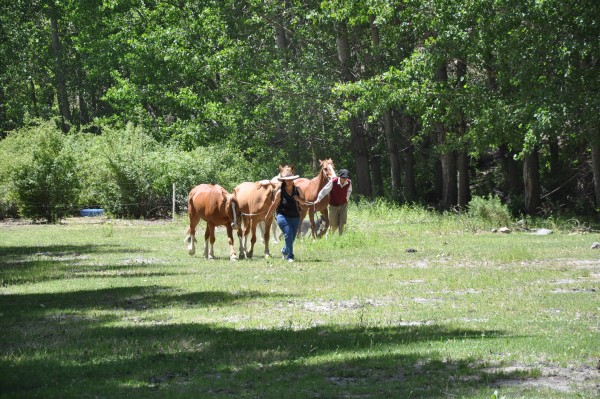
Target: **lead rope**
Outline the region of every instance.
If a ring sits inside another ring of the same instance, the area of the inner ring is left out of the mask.
[[[256,216],[264,214],[268,213],[267,212],[266,210],[265,212],[257,213],[248,213],[250,214],[244,213],[240,213],[244,216]]]

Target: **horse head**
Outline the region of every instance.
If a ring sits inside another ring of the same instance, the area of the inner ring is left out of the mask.
[[[328,180],[337,176],[335,170],[334,164],[331,158],[330,159],[320,160],[319,160],[321,167],[321,172],[326,178]]]
[[[291,173],[293,176],[294,174],[294,165],[284,165],[286,166],[279,165],[279,172],[280,170],[278,177],[283,175],[286,174]]]

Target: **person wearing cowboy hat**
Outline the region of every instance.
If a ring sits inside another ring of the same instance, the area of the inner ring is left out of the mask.
[[[330,228],[333,234],[339,227],[339,234],[342,235],[347,219],[347,214],[348,200],[352,191],[352,186],[348,169],[340,169],[337,174],[337,177],[332,178],[323,188],[319,193],[314,204],[316,207],[316,204],[329,194],[330,196],[329,214],[330,220]]]
[[[294,185],[294,180],[298,178],[298,175],[294,175],[293,166],[288,170],[283,172],[276,178],[282,183],[280,189],[275,192],[273,203],[266,214],[270,215],[276,205],[276,219],[277,223],[284,235],[284,245],[281,251],[284,259],[290,262],[294,262],[294,258],[293,245],[300,221],[300,210],[298,204],[305,205],[304,194],[300,189]]]

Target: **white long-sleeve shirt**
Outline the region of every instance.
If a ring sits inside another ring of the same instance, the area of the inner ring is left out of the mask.
[[[329,180],[327,184],[323,187],[319,193],[315,202],[317,203],[319,202],[326,196],[330,193],[333,188],[333,180]],[[341,181],[342,180],[338,178],[337,183],[340,187],[344,187],[350,183],[350,187],[348,187],[347,196],[346,195],[346,200],[348,200],[352,191],[352,186],[350,180],[346,180],[346,184],[342,185]]]

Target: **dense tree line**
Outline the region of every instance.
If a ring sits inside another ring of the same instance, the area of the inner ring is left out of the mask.
[[[41,120],[54,120],[65,135],[75,131],[97,136],[132,123],[150,133],[157,142],[187,151],[202,147],[226,146],[248,161],[270,165],[275,173],[277,163],[294,163],[305,176],[311,175],[319,158],[330,157],[353,172],[355,193],[367,197],[385,196],[400,202],[422,202],[448,209],[465,207],[474,195],[498,194],[516,212],[533,213],[564,208],[586,214],[600,206],[600,2],[594,0],[492,0],[341,0],[321,1],[215,0],[197,1],[119,0],[0,0],[0,128],[3,136]]]

